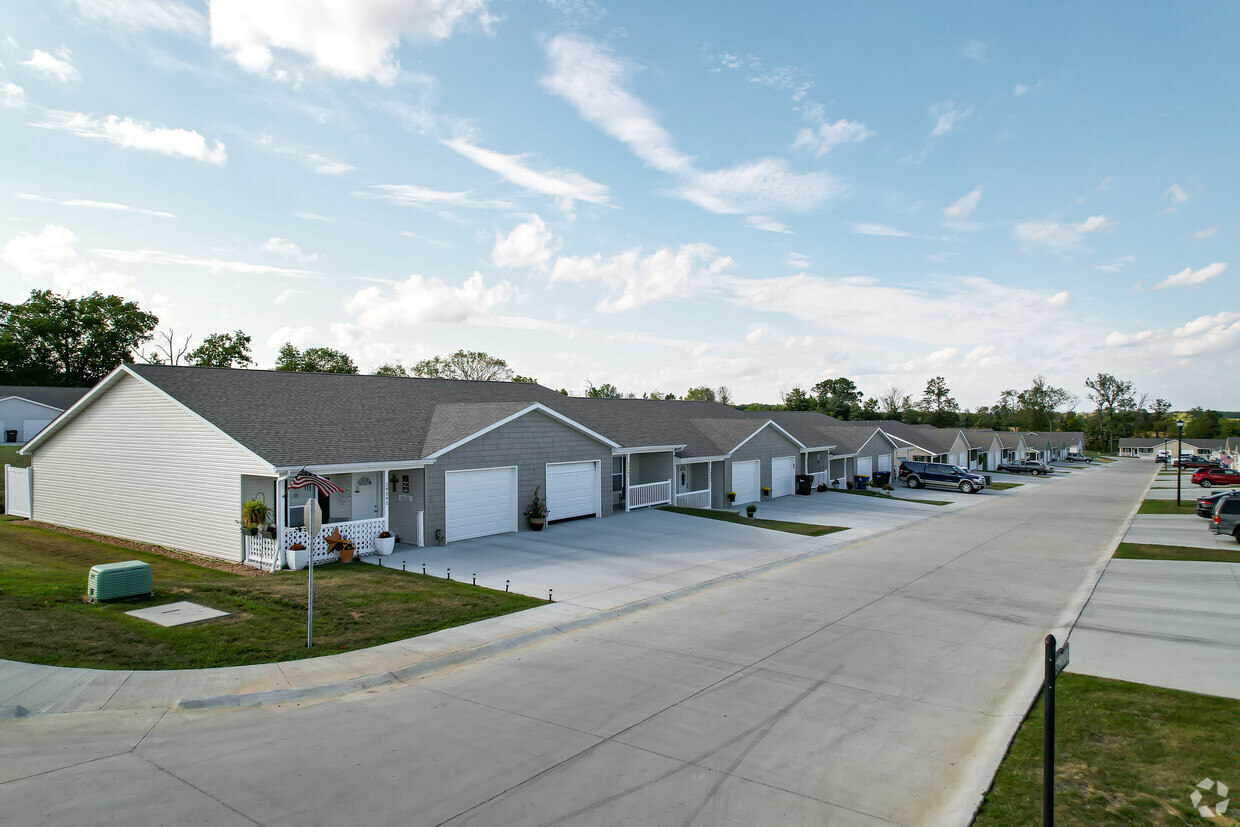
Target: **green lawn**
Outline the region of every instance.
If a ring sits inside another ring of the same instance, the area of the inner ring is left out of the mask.
[[[1159,500],[1147,499],[1143,501],[1137,514],[1153,514],[1157,515],[1176,514],[1195,514],[1196,493],[1190,492],[1182,497],[1182,503],[1179,507],[1173,500]]]
[[[1127,825],[1237,824],[1231,817],[1209,821],[1198,816],[1188,798],[1195,784],[1207,777],[1234,784],[1240,750],[1240,701],[1066,673],[1061,675],[1056,686],[1056,741],[1055,822],[1061,825]],[[1021,726],[974,821],[975,827],[1016,827],[1041,823],[1043,714],[1040,700]]]
[[[20,522],[0,522],[0,658],[64,666],[153,669],[217,667],[295,659],[369,647],[528,608],[546,601],[359,563],[315,566],[315,648],[305,648],[307,571],[250,576],[208,568],[172,558],[91,541]],[[97,605],[84,602],[89,567],[95,564],[135,559],[151,563],[155,592],[151,598]],[[230,617],[169,629],[125,615],[126,610],[184,600],[229,612]]]
[[[1007,482],[993,482],[986,487],[995,490],[1008,490],[1013,488],[1022,486],[1025,483]]]
[[[853,495],[883,498],[892,500],[918,502],[918,503],[942,506],[950,505],[951,501],[945,501],[931,500],[909,497],[896,497],[881,491],[868,490],[862,491],[851,489],[831,489],[831,493],[840,493]]]
[[[16,467],[30,467],[30,457],[26,456],[19,456],[17,453],[19,446],[9,445],[0,445],[0,471],[2,471],[4,465],[12,465]],[[4,489],[4,475],[0,473],[0,503],[3,503]],[[1,514],[4,509],[0,509]]]
[[[1112,556],[1122,559],[1137,559],[1220,562],[1240,563],[1240,544],[1234,549],[1214,549],[1121,542]],[[1202,519],[1202,532],[1207,531],[1206,520]]]
[[[847,527],[822,525],[758,518],[751,518],[729,511],[668,506],[663,506],[661,510],[681,514],[781,531],[806,536],[817,537],[848,529]],[[761,504],[757,510],[761,512]]]

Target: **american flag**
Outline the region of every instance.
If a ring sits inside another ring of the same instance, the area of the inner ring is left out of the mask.
[[[318,487],[318,493],[342,493],[343,489],[326,478],[303,470],[297,475],[289,479],[287,486],[290,489],[298,489],[308,487],[313,485]]]

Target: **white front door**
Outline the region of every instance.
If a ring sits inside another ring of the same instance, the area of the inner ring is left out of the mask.
[[[732,490],[736,495],[736,503],[744,503],[757,502],[760,498],[760,460],[736,462],[732,463]]]
[[[548,464],[546,468],[546,495],[549,521],[584,516],[600,516],[601,483],[599,479],[598,464],[594,461]]]
[[[352,475],[352,481],[353,489],[351,497],[352,508],[351,513],[351,519],[355,521],[360,520],[373,519],[380,516],[378,507],[379,485],[382,481],[382,477],[376,472],[356,473]]]
[[[517,531],[517,467],[512,466],[466,471],[449,471],[445,473],[445,535],[448,542],[501,533]]]
[[[857,475],[862,476],[872,477],[873,469],[873,457],[858,457],[856,461]]]
[[[794,491],[796,460],[795,456],[773,458],[771,462],[772,470],[772,498],[792,495]]]

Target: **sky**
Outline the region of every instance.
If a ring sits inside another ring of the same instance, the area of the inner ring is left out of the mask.
[[[1178,407],[1240,408],[1240,331],[1238,166],[1240,6],[1233,3],[863,3],[694,4],[475,0],[8,0],[0,13],[0,301],[20,302],[34,289],[114,292],[137,301],[183,338],[239,329],[251,334],[259,366],[270,367],[281,344],[341,347],[365,370],[470,348],[505,358],[516,372],[575,393],[608,381],[627,393],[727,385],[737,401],[778,401],[780,392],[847,375],[870,397],[896,386],[917,398],[930,377],[942,374],[963,407],[989,404],[1040,375],[1086,400],[1085,377],[1110,371]]]

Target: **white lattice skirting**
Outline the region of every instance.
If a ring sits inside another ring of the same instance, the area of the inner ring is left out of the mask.
[[[277,541],[262,534],[252,536],[248,535],[244,536],[245,564],[268,571],[275,571],[283,566],[283,560],[278,548]]]
[[[381,518],[329,524],[322,528],[311,546],[314,562],[318,564],[339,561],[338,552],[329,552],[325,537],[338,529],[343,538],[353,541],[356,548],[355,555],[366,556],[376,554],[375,541],[379,533],[385,530],[385,520]],[[285,529],[285,548],[295,543],[308,544],[307,532],[304,526]]]

